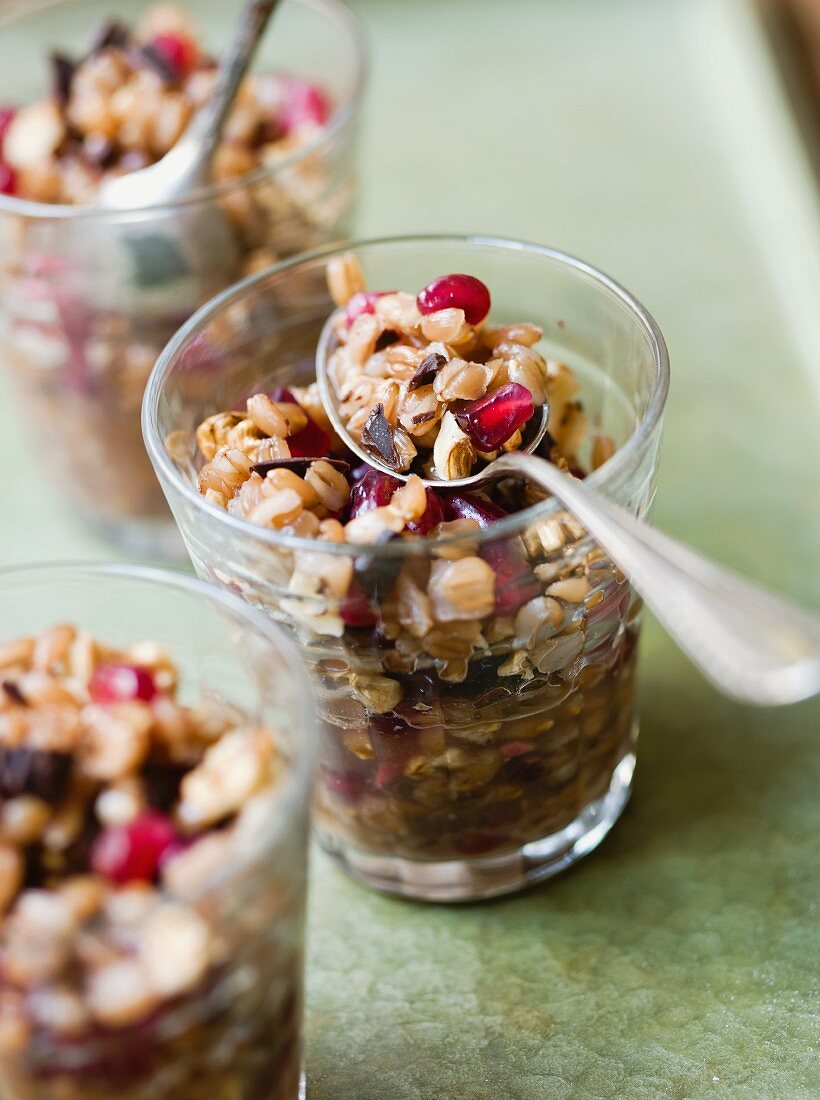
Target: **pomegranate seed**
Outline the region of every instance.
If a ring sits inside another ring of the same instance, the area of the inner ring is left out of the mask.
[[[16,174],[8,165],[0,160],[0,193],[8,195],[13,195],[16,191]]]
[[[163,860],[180,849],[181,839],[171,821],[163,815],[149,810],[128,825],[111,827],[102,831],[94,842],[91,853],[91,866],[93,871],[121,885],[136,880],[152,881],[157,877]]]
[[[500,750],[501,754],[509,758],[521,756],[526,754],[536,749],[536,744],[528,741],[511,741],[501,745]]]
[[[179,77],[187,75],[198,61],[198,49],[196,44],[189,36],[182,34],[160,34],[153,38],[150,43],[152,47],[168,65],[171,70]]]
[[[287,441],[292,458],[302,458],[322,456],[328,456],[331,449],[331,440],[323,430],[307,414],[308,421],[305,427],[300,431],[288,437]],[[286,387],[276,387],[270,395],[272,401],[299,404],[291,392]]]
[[[376,617],[373,609],[365,594],[354,580],[351,584],[347,593],[340,603],[340,615],[343,621],[347,626],[355,628],[375,626]]]
[[[454,845],[457,851],[466,856],[478,856],[486,854],[494,849],[499,847],[507,841],[507,836],[503,834],[474,832],[466,834],[457,840]]]
[[[428,314],[449,308],[459,308],[463,310],[468,324],[477,325],[488,315],[491,307],[491,300],[489,291],[485,284],[473,276],[461,274],[452,274],[439,277],[428,284],[417,296],[417,306],[422,314]]]
[[[348,509],[348,521],[374,508],[389,504],[395,491],[401,487],[401,481],[380,471],[369,469],[354,487],[350,495]]]
[[[481,547],[480,552],[483,559],[492,567],[495,574],[496,615],[511,615],[525,603],[539,594],[540,588],[531,568],[514,537],[501,541],[491,542]],[[503,509],[479,496],[468,494],[449,494],[445,499],[445,513],[448,518],[464,518],[474,520],[482,529],[486,529],[494,523],[508,515]]]
[[[361,797],[365,790],[365,780],[363,776],[353,772],[324,770],[324,776],[325,782],[331,791],[344,800],[354,801]]]
[[[301,78],[280,76],[279,83],[281,102],[277,120],[286,135],[301,127],[306,126],[323,126],[327,121],[330,114],[330,106],[327,96],[316,84]]]
[[[437,494],[433,489],[428,487],[426,491],[427,507],[420,518],[407,523],[406,530],[413,535],[426,536],[436,525],[444,520],[444,510]]]
[[[369,720],[371,741],[375,750],[377,765],[375,779],[375,786],[382,791],[403,778],[405,766],[418,751],[418,734],[401,715],[394,711],[383,715],[371,716]]]
[[[92,676],[89,689],[92,702],[103,704],[140,700],[148,703],[157,695],[158,689],[153,675],[148,669],[135,665],[108,663],[97,667]]]
[[[351,326],[358,317],[364,314],[373,314],[375,310],[375,303],[381,297],[395,291],[362,291],[355,294],[350,298],[345,308],[345,314],[347,327]]]
[[[534,410],[532,395],[526,387],[511,381],[497,390],[466,405],[456,412],[456,421],[478,450],[486,452],[495,450],[505,442],[533,416]]]

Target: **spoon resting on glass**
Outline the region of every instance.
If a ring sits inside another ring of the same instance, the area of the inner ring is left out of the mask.
[[[457,480],[421,479],[426,486],[448,491],[479,490],[502,478],[515,478],[539,485],[568,509],[623,572],[666,631],[704,676],[723,693],[743,703],[767,706],[795,703],[820,693],[820,618],[655,529],[577,479],[534,453],[546,434],[549,410],[545,403],[524,430],[521,449],[497,457],[476,473]],[[339,400],[328,370],[332,334],[342,311],[333,312],[322,330],[316,354],[316,377],[321,398],[335,432],[364,463],[404,482],[411,475],[390,467],[350,435],[339,409]]]

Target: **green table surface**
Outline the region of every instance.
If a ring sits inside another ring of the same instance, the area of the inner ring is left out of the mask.
[[[634,799],[620,824],[595,854],[557,880],[512,899],[458,908],[438,908],[382,898],[354,885],[318,854],[314,860],[308,967],[307,1071],[310,1100],[528,1100],[532,1098],[815,1097],[819,1095],[817,976],[818,703],[777,711],[752,711],[717,696],[651,622],[641,645],[642,731]],[[817,306],[805,283],[805,248],[774,248],[786,236],[761,233],[756,203],[774,197],[777,215],[795,210],[788,191],[749,188],[759,173],[737,169],[728,101],[765,161],[766,121],[737,98],[737,81],[720,96],[723,71],[712,4],[671,0],[413,0],[357,0],[375,52],[361,154],[360,235],[447,230],[498,233],[551,244],[589,259],[630,287],[655,315],[669,340],[673,377],[656,520],[660,526],[820,611],[820,439],[817,398],[820,367],[800,355],[806,342],[789,285]],[[112,556],[50,498],[4,396],[0,496],[0,561]]]

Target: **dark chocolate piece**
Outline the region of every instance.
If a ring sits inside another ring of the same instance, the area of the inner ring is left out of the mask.
[[[394,430],[385,417],[383,404],[379,402],[371,412],[362,428],[361,437],[361,443],[368,452],[377,455],[387,465],[394,469],[398,469],[398,453],[395,440]]]
[[[408,390],[414,390],[423,385],[431,383],[440,369],[446,364],[447,360],[442,354],[434,352],[426,356],[419,365],[408,383]]]

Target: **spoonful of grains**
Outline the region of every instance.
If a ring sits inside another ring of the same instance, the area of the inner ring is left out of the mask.
[[[482,496],[497,483],[516,479],[562,503],[630,580],[666,630],[710,682],[727,695],[754,705],[786,705],[820,693],[820,619],[656,530],[586,483],[575,456],[588,427],[572,370],[538,351],[543,331],[533,323],[490,324],[491,296],[486,284],[471,274],[450,274],[435,278],[418,293],[368,290],[356,256],[349,254],[329,264],[327,285],[337,307],[323,328],[316,355],[317,386],[330,424],[349,449],[367,464],[399,483],[420,479],[427,489],[441,494],[451,510],[483,522],[481,513],[491,514],[493,503]],[[592,446],[595,466],[619,460],[612,439],[598,435]]]

